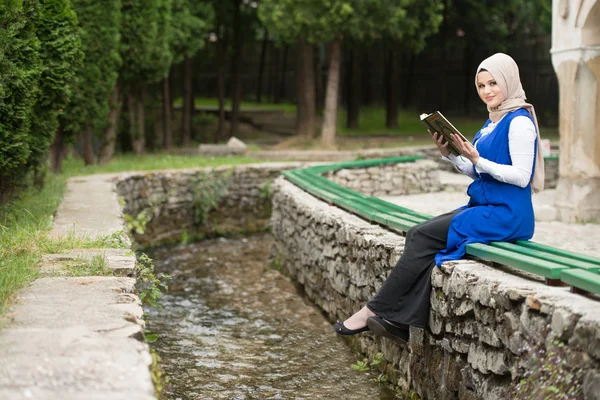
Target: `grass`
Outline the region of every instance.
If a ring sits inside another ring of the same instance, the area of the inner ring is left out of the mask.
[[[338,108],[337,131],[339,137],[379,136],[384,135],[419,141],[423,138],[422,142],[430,144],[428,134],[421,123],[419,117],[420,111],[405,109],[400,110],[398,117],[399,124],[398,128],[386,128],[385,123],[386,119],[385,108],[381,106],[374,107],[364,107],[360,109],[359,129],[347,129],[346,124],[347,113],[343,107]],[[450,116],[446,115],[461,133],[469,139],[473,138],[485,121],[485,117]],[[278,104],[265,102],[261,103],[249,101],[243,101],[240,109],[265,109],[280,110],[292,115],[296,113],[296,105],[291,103],[282,103]],[[542,136],[556,142],[558,139],[558,127],[540,127]],[[195,98],[195,106],[217,107],[217,98]],[[176,99],[175,104],[182,104],[182,99]],[[226,107],[230,107],[230,101],[226,101]]]
[[[65,271],[68,276],[109,276],[113,275],[113,271],[109,268],[103,255],[97,254],[90,259],[78,258],[72,261],[66,262],[67,270]]]
[[[254,101],[242,101],[240,108],[242,110],[247,109],[274,110],[283,111],[287,113],[295,114],[296,110],[296,104],[286,102],[282,103],[273,103],[263,102],[259,103]],[[218,98],[195,98],[194,101],[196,107],[218,107]],[[172,102],[176,105],[181,106],[183,102],[182,98],[177,98]],[[225,105],[226,109],[231,107],[231,100],[226,98]]]
[[[234,157],[206,158],[158,154],[141,156],[125,155],[115,157],[109,165],[85,167],[82,160],[70,159],[65,160],[62,175],[48,174],[45,187],[41,191],[31,188],[23,192],[16,198],[0,207],[0,315],[4,314],[16,291],[24,287],[30,282],[38,277],[39,271],[38,264],[44,254],[61,253],[74,248],[93,248],[124,247],[120,234],[116,234],[94,240],[68,235],[58,239],[51,239],[46,236],[52,225],[53,217],[65,190],[67,179],[72,176],[125,171],[134,171],[173,168],[213,167],[217,166],[241,164],[257,161],[247,157]],[[76,267],[69,275],[92,273],[106,271],[98,260]]]
[[[102,173],[113,173],[129,171],[137,171],[192,168],[207,167],[216,167],[224,165],[235,165],[252,163],[262,161],[248,157],[206,157],[163,154],[148,154],[139,156],[132,154],[117,155],[108,165],[101,165],[85,166],[83,160],[71,158],[65,160],[63,167],[64,175],[71,176],[88,175]]]
[[[346,110],[341,110],[338,114],[338,135],[342,137],[346,136],[352,137],[382,135],[398,137],[430,143],[429,135],[420,121],[419,117],[419,113],[413,110],[400,110],[398,117],[398,128],[391,129],[385,127],[385,109],[381,107],[365,107],[360,109],[360,125],[359,129],[347,129],[346,122],[347,115]],[[467,138],[471,140],[483,125],[486,119],[482,118],[478,118],[459,116],[445,115],[459,131]],[[543,138],[547,138],[553,141],[558,140],[558,128],[541,127],[540,130]]]
[[[64,192],[65,182],[64,177],[51,176],[43,190],[39,191],[31,189],[23,193],[16,199],[0,208],[0,316],[4,312],[6,305],[15,291],[23,287],[32,280],[36,278],[38,273],[37,265],[43,253],[40,243],[47,242],[46,233],[51,227],[53,215]]]

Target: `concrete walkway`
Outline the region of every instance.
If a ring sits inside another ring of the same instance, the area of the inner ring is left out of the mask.
[[[574,224],[555,221],[556,213],[554,206],[554,198],[558,195],[555,189],[550,189],[534,195],[533,199],[536,218],[536,227],[534,236],[531,240],[566,250],[600,256],[600,245],[598,241],[600,237],[600,224]],[[442,192],[400,196],[399,197],[389,196],[381,197],[387,201],[425,214],[438,215],[450,211],[466,204],[468,200],[466,193],[467,186],[473,180],[462,174],[440,171],[440,178],[446,190]]]
[[[135,257],[125,249],[73,249],[70,254],[48,255],[41,261],[40,272],[42,276],[18,294],[17,300],[2,320],[3,327],[0,333],[0,399],[81,400],[154,400],[154,390],[150,370],[152,360],[143,336],[142,306],[135,292],[135,279],[130,277],[135,266]],[[93,238],[119,233],[124,229],[117,197],[113,190],[110,174],[70,179],[65,196],[58,210],[50,236],[57,238],[68,235]],[[101,255],[109,268],[122,277],[68,277],[61,262],[90,259],[93,255]]]

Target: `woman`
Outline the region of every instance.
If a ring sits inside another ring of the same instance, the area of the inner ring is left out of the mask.
[[[544,189],[544,167],[540,149],[539,129],[533,106],[525,101],[526,97],[520,81],[518,68],[512,57],[499,52],[483,61],[477,69],[475,83],[481,100],[487,105],[489,119],[475,137],[472,145],[452,136],[452,141],[462,155],[457,157],[450,153],[442,137],[434,133],[432,137],[443,157],[453,163],[456,168],[474,180],[468,188],[469,203],[465,206],[412,227],[406,235],[405,249],[396,266],[381,288],[362,309],[343,322],[337,322],[333,327],[339,335],[352,335],[369,330],[399,341],[408,341],[408,326],[423,327],[427,325],[430,304],[431,270],[445,261],[463,258],[467,243],[478,242],[529,240],[534,234],[534,212],[530,193]]]

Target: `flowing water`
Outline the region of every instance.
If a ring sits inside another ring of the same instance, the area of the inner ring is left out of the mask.
[[[329,323],[318,310],[299,295],[290,281],[277,271],[269,267],[268,258],[272,242],[269,235],[258,235],[244,238],[212,240],[194,244],[153,249],[150,253],[158,272],[168,272],[173,276],[168,293],[161,298],[162,309],[148,309],[149,328],[160,337],[153,345],[162,358],[162,366],[168,378],[167,398],[174,399],[393,399],[396,393],[387,386],[374,382],[375,374],[353,370],[350,365],[356,362],[356,357],[342,339],[336,336]]]

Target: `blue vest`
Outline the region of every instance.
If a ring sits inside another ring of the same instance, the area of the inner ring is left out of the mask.
[[[528,240],[533,236],[535,224],[531,193],[531,182],[524,188],[498,181],[488,174],[482,173],[468,187],[467,194],[471,197],[468,204],[460,208],[461,212],[452,219],[447,236],[447,247],[436,255],[435,260],[437,267],[445,261],[461,259],[465,253],[467,243],[488,243],[494,241],[502,241],[513,242],[519,240]],[[526,116],[533,121],[529,113],[524,109],[519,109],[505,115],[492,132],[482,137],[480,130],[475,137],[473,143],[477,143],[477,149],[481,157],[499,164],[512,165],[509,149],[508,136],[510,123],[516,116]],[[488,120],[483,127],[485,127],[492,121]],[[536,150],[538,145],[533,145]]]

